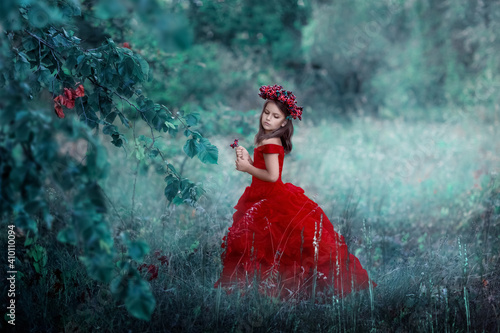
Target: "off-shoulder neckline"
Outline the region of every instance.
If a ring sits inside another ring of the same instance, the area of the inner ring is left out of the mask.
[[[280,147],[284,149],[282,145],[269,143],[270,144],[265,144],[254,148],[257,149],[268,145],[272,145]]]

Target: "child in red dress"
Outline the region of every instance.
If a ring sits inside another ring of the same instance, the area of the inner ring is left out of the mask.
[[[252,174],[252,183],[245,190],[235,207],[236,211],[233,216],[233,223],[221,246],[225,249],[221,256],[224,269],[214,287],[226,287],[229,293],[236,287],[244,291],[256,284],[260,292],[283,299],[298,299],[319,294],[341,297],[353,291],[368,288],[371,283],[374,288],[377,284],[370,280],[366,271],[355,256],[349,253],[343,237],[335,231],[332,224],[319,206],[304,194],[304,190],[290,183],[283,183],[281,179],[284,156],[292,150],[291,138],[293,134],[293,126],[292,119],[302,118],[302,108],[296,105],[295,96],[289,91],[283,90],[281,86],[261,86],[259,96],[266,99],[260,119],[259,130],[255,138],[254,160],[252,159],[246,149],[240,146],[236,148],[236,170]]]

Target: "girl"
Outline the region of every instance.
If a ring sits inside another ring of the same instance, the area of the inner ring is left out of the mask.
[[[343,237],[336,232],[321,208],[304,194],[304,190],[290,183],[283,183],[281,179],[284,156],[292,150],[293,118],[301,120],[302,107],[297,107],[293,93],[285,90],[280,86],[261,86],[259,96],[266,100],[264,104],[259,124],[259,130],[255,137],[254,159],[252,159],[246,149],[240,146],[236,148],[236,170],[252,174],[252,183],[245,190],[235,207],[236,211],[233,216],[233,223],[221,247],[226,249],[221,256],[224,268],[221,275],[214,287],[226,287],[229,294],[235,287],[246,290],[256,284],[261,293],[286,299],[323,295],[334,295],[341,297],[353,291],[376,286],[356,257],[349,253]]]

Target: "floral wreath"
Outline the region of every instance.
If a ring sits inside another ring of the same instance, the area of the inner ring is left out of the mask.
[[[297,119],[301,120],[302,112],[303,108],[296,105],[295,96],[291,91],[285,91],[281,85],[275,85],[273,86],[269,85],[266,86],[261,86],[259,96],[264,99],[274,100],[279,101],[285,104],[287,108],[290,113],[290,116],[287,116],[287,119]]]

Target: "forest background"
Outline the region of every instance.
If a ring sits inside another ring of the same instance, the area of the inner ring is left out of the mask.
[[[303,0],[252,1],[248,0],[192,1],[121,0],[95,1],[7,0],[0,3],[0,193],[2,261],[3,272],[15,271],[15,284],[3,281],[1,292],[4,315],[0,327],[28,331],[86,332],[90,330],[115,331],[347,331],[499,331],[500,211],[499,59],[500,1],[337,1]],[[378,287],[318,306],[313,302],[282,302],[253,293],[243,296],[212,288],[221,270],[221,241],[232,221],[233,208],[251,177],[234,170],[234,152],[229,145],[236,139],[252,153],[262,103],[257,88],[277,83],[294,92],[304,109],[303,120],[296,123],[292,153],[285,158],[283,180],[304,188],[306,195],[318,202]]]

